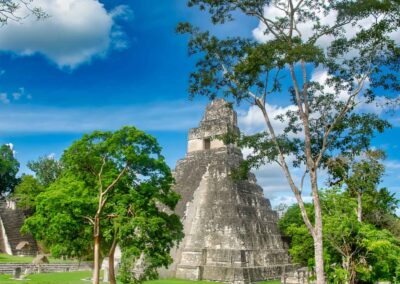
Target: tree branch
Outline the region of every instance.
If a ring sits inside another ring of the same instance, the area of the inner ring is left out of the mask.
[[[117,177],[106,189],[103,193],[102,195],[104,196],[105,195],[118,183],[121,178],[125,173],[126,172],[128,167],[128,162],[123,169],[121,171]]]

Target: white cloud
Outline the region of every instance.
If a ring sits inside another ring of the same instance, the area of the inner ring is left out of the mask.
[[[133,18],[133,11],[126,5],[119,5],[110,12],[112,13],[110,13],[113,18],[116,18],[121,19],[127,21]]]
[[[387,169],[390,170],[396,170],[400,169],[400,161],[394,160],[386,160],[384,164]]]
[[[247,134],[253,134],[260,131],[266,130],[266,126],[264,118],[262,113],[257,106],[252,106],[246,111],[239,111],[238,115],[238,119],[239,125],[242,131]],[[297,109],[294,105],[290,105],[285,107],[275,105],[271,105],[267,104],[266,109],[273,126],[277,134],[281,134],[286,126],[286,123],[275,119],[277,115],[285,114],[289,110],[293,111]]]
[[[0,102],[4,104],[8,104],[10,103],[10,99],[8,97],[7,93],[0,93]]]
[[[342,101],[346,101],[349,97],[349,93],[345,91],[339,91],[338,95],[334,87],[327,85],[326,81],[330,78],[327,71],[321,68],[316,68],[318,69],[313,70],[310,81],[316,82],[320,84],[323,88],[323,92],[325,93],[329,93],[336,94],[336,98]],[[368,79],[364,84],[364,89],[366,88],[369,83]]]
[[[56,158],[56,154],[55,153],[51,153],[47,155],[47,158],[50,159],[55,160]]]
[[[14,145],[12,143],[8,143],[6,144],[12,151],[14,149]]]
[[[14,149],[14,144],[12,143],[6,143],[8,144],[4,144],[9,147],[12,152],[14,157],[15,157],[17,153]]]
[[[172,102],[148,105],[123,106],[95,107],[58,108],[52,107],[25,105],[12,105],[0,111],[0,133],[76,133],[89,132],[95,130],[110,130],[119,128],[125,125],[133,125],[144,130],[156,130],[163,131],[178,130],[187,131],[188,128],[196,126],[201,118],[202,106],[195,104],[189,104],[178,101]]]
[[[26,89],[22,87],[18,89],[18,91],[13,92],[9,94],[5,93],[6,92],[0,93],[0,103],[6,104],[10,104],[12,100],[13,102],[18,101],[23,98],[30,99],[32,98],[31,94],[26,94],[25,90]]]
[[[280,204],[285,204],[289,206],[298,203],[280,166],[276,163],[272,163],[264,165],[258,169],[251,170],[256,176],[258,184],[263,188],[264,196],[271,201],[272,208]],[[304,172],[304,167],[299,168],[295,168],[292,166],[293,157],[289,157],[286,159],[289,166],[292,177],[296,185],[300,186],[301,178]],[[304,202],[312,202],[311,192],[308,177],[307,175],[304,181],[304,186],[302,196]],[[323,171],[320,172],[320,183],[325,182],[326,173]],[[322,189],[323,186],[319,185]]]
[[[91,61],[95,57],[101,57],[106,55],[109,50],[116,47],[121,48],[125,48],[126,44],[123,33],[115,22],[116,18],[128,19],[129,11],[127,6],[119,6],[109,13],[100,2],[96,0],[34,0],[32,5],[36,7],[41,7],[50,17],[46,19],[38,21],[33,17],[29,17],[21,23],[17,23],[11,22],[0,30],[0,50],[12,52],[21,56],[28,56],[38,53],[43,55],[55,63],[60,67],[74,68],[83,63]],[[22,8],[20,12],[23,15],[27,13]]]
[[[14,92],[12,95],[14,100],[19,100],[21,98],[22,94],[19,92]]]

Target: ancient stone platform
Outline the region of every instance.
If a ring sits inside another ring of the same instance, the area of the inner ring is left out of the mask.
[[[174,263],[170,268],[170,276],[184,279],[217,281],[235,283],[249,283],[269,279],[279,279],[283,272],[291,267],[286,245],[282,239],[277,225],[278,217],[276,212],[272,210],[269,200],[264,197],[262,188],[257,183],[253,174],[247,180],[235,181],[229,176],[233,169],[237,168],[243,159],[240,149],[232,145],[226,145],[216,137],[229,131],[238,131],[236,112],[223,100],[215,100],[208,106],[199,127],[189,131],[188,151],[186,157],[177,163],[175,171],[176,184],[175,189],[182,197],[176,208],[176,213],[180,215],[184,224],[185,238],[173,253]]]

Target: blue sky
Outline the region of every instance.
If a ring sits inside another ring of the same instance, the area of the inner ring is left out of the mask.
[[[187,38],[176,34],[175,27],[179,21],[189,21],[205,29],[212,29],[216,35],[245,35],[250,37],[258,25],[257,21],[242,17],[236,23],[214,28],[209,22],[207,15],[186,7],[184,0],[121,1],[104,0],[100,3],[94,0],[64,0],[68,13],[60,14],[49,0],[36,0],[52,14],[47,23],[33,23],[33,18],[24,23],[0,28],[0,144],[12,143],[21,166],[21,173],[27,172],[26,162],[51,153],[60,158],[63,150],[84,133],[99,129],[116,129],[124,125],[134,125],[154,135],[162,146],[168,163],[172,168],[185,154],[188,128],[197,126],[206,104],[206,99],[199,98],[189,101],[187,92],[189,72],[193,69],[194,62],[187,54]],[[400,122],[397,117],[390,117],[396,126],[374,140],[375,146],[386,150],[388,154],[387,171],[384,182],[393,192],[400,192],[400,153],[397,142],[400,138]],[[291,194],[282,182],[283,177],[276,167],[270,166],[256,172],[267,196],[278,202],[290,199]],[[242,128],[252,128],[257,122],[250,119],[250,109],[242,107],[239,114]],[[272,102],[275,112],[284,109],[286,102],[276,97]]]

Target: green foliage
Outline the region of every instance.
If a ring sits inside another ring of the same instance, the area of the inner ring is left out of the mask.
[[[22,229],[23,232],[30,232],[38,240],[43,241],[46,247],[49,248],[53,256],[58,257],[62,256],[75,257],[82,259],[91,255],[92,251],[92,243],[93,237],[92,226],[85,218],[91,215],[96,208],[96,193],[88,189],[83,182],[75,179],[73,175],[65,175],[54,183],[45,191],[38,195],[36,199],[36,210],[32,217],[27,218]]]
[[[57,179],[61,174],[62,170],[62,166],[61,162],[55,159],[54,157],[49,156],[47,157],[42,157],[35,161],[29,161],[27,165],[28,168],[35,173],[35,176],[40,184],[45,187],[47,187]]]
[[[13,192],[16,185],[18,184],[19,180],[17,177],[17,172],[18,174],[20,164],[19,163],[14,156],[13,151],[9,145],[2,145],[0,148],[0,198],[4,197]]]
[[[399,202],[394,193],[391,193],[385,188],[378,189],[378,186],[384,174],[385,169],[381,159],[385,159],[385,154],[379,150],[374,151],[370,150],[361,155],[361,157],[355,157],[353,160],[349,157],[340,156],[334,159],[328,160],[328,169],[330,176],[330,184],[339,186],[343,185],[346,189],[350,197],[355,197],[360,196],[362,212],[362,220],[374,225],[378,228],[384,228],[390,231],[397,236],[399,236],[398,225],[398,220],[395,213],[398,206]]]
[[[17,201],[17,206],[27,211],[32,211],[36,208],[36,203],[35,201],[37,196],[45,190],[45,187],[41,184],[38,181],[34,176],[30,175],[23,175],[19,184],[15,187],[15,191],[13,196]]]
[[[20,208],[24,209],[26,213],[32,214],[36,208],[36,199],[39,194],[43,192],[53,183],[59,178],[62,172],[62,166],[60,161],[58,161],[52,157],[42,157],[35,161],[30,161],[27,165],[30,170],[34,172],[35,176],[29,175],[23,175],[20,182],[17,186],[15,190],[14,197],[18,200],[17,204]]]
[[[378,151],[370,151],[366,153],[367,157],[358,162],[351,163],[351,175],[345,179],[345,183],[347,186],[348,190],[351,194],[360,193],[364,193],[366,192],[371,193],[375,192],[377,186],[381,181],[381,179],[384,173],[384,166],[380,162],[384,154]]]
[[[340,283],[362,281],[368,283],[372,283],[379,280],[399,281],[400,253],[400,240],[384,229],[379,229],[373,224],[358,222],[356,213],[357,201],[348,192],[337,189],[332,189],[321,192],[321,198],[324,220],[324,256],[327,275],[330,283]],[[285,215],[280,221],[280,227],[283,233],[290,238],[291,243],[289,252],[293,258],[294,262],[310,266],[314,266],[312,239],[301,219],[300,211],[297,205],[290,207]],[[307,205],[307,210],[311,210],[313,205]]]
[[[289,238],[291,245],[289,252],[292,257],[294,263],[302,264],[302,266],[314,267],[314,246],[312,237],[309,232],[305,225],[298,205],[294,205],[289,207],[285,214],[279,221],[279,227],[282,233]],[[309,215],[313,217],[313,206],[309,204],[306,204],[306,208]]]
[[[375,281],[381,280],[394,281],[400,281],[400,240],[385,230],[377,230],[373,225],[365,225],[360,228],[361,241],[360,246],[366,251],[365,256],[366,262],[368,266],[366,264],[357,269],[361,280],[367,279],[371,279]]]
[[[399,230],[400,219],[396,215],[396,211],[400,201],[396,198],[395,193],[390,193],[387,188],[381,188],[381,189],[374,191],[364,195],[363,202],[363,209],[364,213],[363,217],[364,221],[375,225],[376,227],[389,230],[391,232],[399,238],[400,237]],[[395,227],[397,222],[397,228]]]
[[[163,193],[158,192],[157,187],[150,183],[144,183],[133,191],[123,199],[119,199],[122,210],[115,221],[119,227],[119,239],[123,254],[120,279],[123,283],[137,283],[147,279],[154,279],[158,276],[157,269],[163,265],[166,269],[172,261],[170,251],[175,243],[183,238],[183,227],[177,215],[168,213],[169,209],[173,209],[179,198],[177,194],[169,190]],[[130,271],[136,266],[141,265],[142,272],[133,275]],[[124,210],[127,206],[130,210]]]

